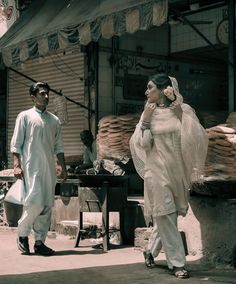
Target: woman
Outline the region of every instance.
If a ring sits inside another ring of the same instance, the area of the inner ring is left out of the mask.
[[[144,180],[144,193],[145,215],[152,217],[153,223],[153,230],[146,251],[144,251],[145,263],[149,269],[155,266],[154,258],[158,255],[163,244],[169,269],[173,270],[174,275],[179,278],[187,278],[190,276],[184,266],[186,261],[183,243],[177,227],[177,215],[185,216],[188,209],[188,191],[191,183],[194,179],[199,178],[204,166],[208,143],[208,139],[204,129],[200,124],[192,108],[188,105],[183,103],[183,99],[179,92],[177,80],[164,74],[158,74],[151,77],[148,83],[146,92],[147,102],[135,131],[130,140],[130,146],[133,159],[136,169],[139,174]]]

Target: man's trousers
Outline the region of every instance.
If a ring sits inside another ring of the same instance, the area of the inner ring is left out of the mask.
[[[35,205],[35,204],[31,206],[24,207],[24,211],[22,216],[20,220],[18,222],[18,236],[23,237],[29,236],[30,233],[33,228],[34,233],[35,241],[40,240],[43,242],[45,241],[50,225],[52,208],[51,207]]]

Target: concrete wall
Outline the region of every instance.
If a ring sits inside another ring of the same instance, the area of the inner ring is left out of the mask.
[[[235,220],[236,212],[236,199],[227,199],[200,197],[191,197],[190,202],[190,207],[187,216],[184,218],[179,218],[179,229],[185,232],[189,253],[193,255],[198,255],[200,259],[217,264],[222,263],[228,264],[231,262],[233,255],[233,249],[236,244],[236,224]]]

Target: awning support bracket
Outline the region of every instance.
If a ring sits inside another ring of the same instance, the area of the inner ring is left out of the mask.
[[[186,15],[184,15],[178,11],[175,11],[176,14],[187,24],[200,36],[201,36],[204,41],[208,43],[215,51],[219,51],[218,50],[214,44],[197,28],[191,23],[192,22],[188,20],[185,16]],[[229,60],[227,60],[227,63],[233,67],[234,67],[234,64]]]

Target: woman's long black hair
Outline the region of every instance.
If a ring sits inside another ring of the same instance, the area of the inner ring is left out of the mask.
[[[162,89],[167,87],[168,86],[172,86],[171,80],[170,79],[167,74],[163,73],[159,73],[154,75],[153,75],[149,77],[149,81],[150,80],[156,85],[158,89]]]

